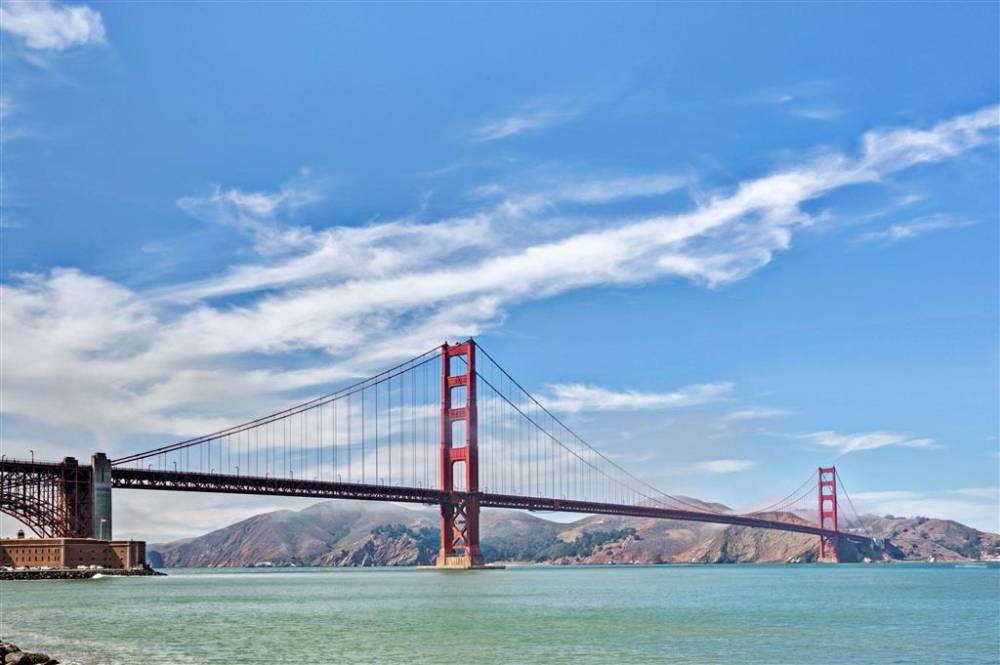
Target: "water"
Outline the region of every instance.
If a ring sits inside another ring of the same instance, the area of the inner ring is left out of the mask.
[[[760,663],[1000,663],[1000,568],[897,564],[881,566],[824,565],[511,568],[504,571],[445,573],[398,569],[171,570],[170,577],[0,583],[0,614],[4,636],[28,649],[45,651],[66,663],[140,665],[166,664],[299,663]]]

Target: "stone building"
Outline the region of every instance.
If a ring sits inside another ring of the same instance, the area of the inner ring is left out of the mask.
[[[59,538],[25,539],[0,539],[0,566],[15,568],[71,568],[96,566],[112,569],[136,569],[145,567],[145,542],[128,540],[124,541],[108,541],[85,538]]]

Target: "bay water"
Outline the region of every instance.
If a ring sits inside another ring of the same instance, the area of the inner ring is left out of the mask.
[[[46,652],[63,662],[84,665],[371,663],[739,663],[743,664],[852,663],[1000,663],[1000,567],[993,565],[916,564],[842,565],[700,565],[557,567],[511,567],[501,571],[441,572],[406,569],[250,569],[168,570],[168,577],[133,577],[70,581],[0,582],[0,633],[24,649]]]

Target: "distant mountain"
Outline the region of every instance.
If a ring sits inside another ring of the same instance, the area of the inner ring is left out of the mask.
[[[155,566],[159,559],[164,567],[233,567],[263,565],[286,566],[344,566],[411,565],[433,561],[437,553],[437,525],[432,509],[412,510],[387,503],[347,501],[325,501],[298,511],[285,510],[260,514],[199,537],[170,543],[150,545],[150,562]]]
[[[923,517],[905,518],[889,516],[882,517],[866,516],[863,520],[866,530],[876,537],[889,539],[907,559],[927,560],[932,557],[937,560],[961,560],[1000,556],[1000,535],[976,530],[955,521]]]
[[[800,533],[735,526],[729,526],[713,536],[678,554],[674,561],[696,563],[760,563],[813,562],[818,559],[818,537]],[[879,560],[903,557],[902,552],[890,545],[883,552],[846,542],[841,544],[839,554],[841,561]],[[761,518],[785,522],[813,525],[815,521],[789,512],[761,513]]]
[[[438,553],[438,512],[432,507],[412,509],[386,503],[335,500],[322,502],[299,511],[286,510],[261,514],[195,538],[148,546],[150,563],[156,567],[321,566],[402,566],[433,563]],[[483,553],[488,561],[517,561],[561,564],[698,562],[703,563],[814,561],[817,555],[817,538],[803,534],[681,521],[595,515],[569,523],[556,523],[522,511],[485,510],[480,517]],[[892,558],[958,560],[1000,555],[1000,537],[942,519],[885,517],[863,517],[865,529],[876,537],[890,539]],[[880,554],[848,548],[843,554],[848,559],[874,558]],[[771,519],[812,523],[807,517],[786,513],[774,513]],[[724,505],[695,503],[714,510],[727,510]]]

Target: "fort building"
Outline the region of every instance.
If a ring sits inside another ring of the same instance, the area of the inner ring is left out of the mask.
[[[72,568],[96,566],[107,569],[140,569],[145,567],[146,555],[145,542],[129,540],[111,541],[88,538],[44,538],[36,539],[18,538],[0,540],[0,566],[12,568]]]

